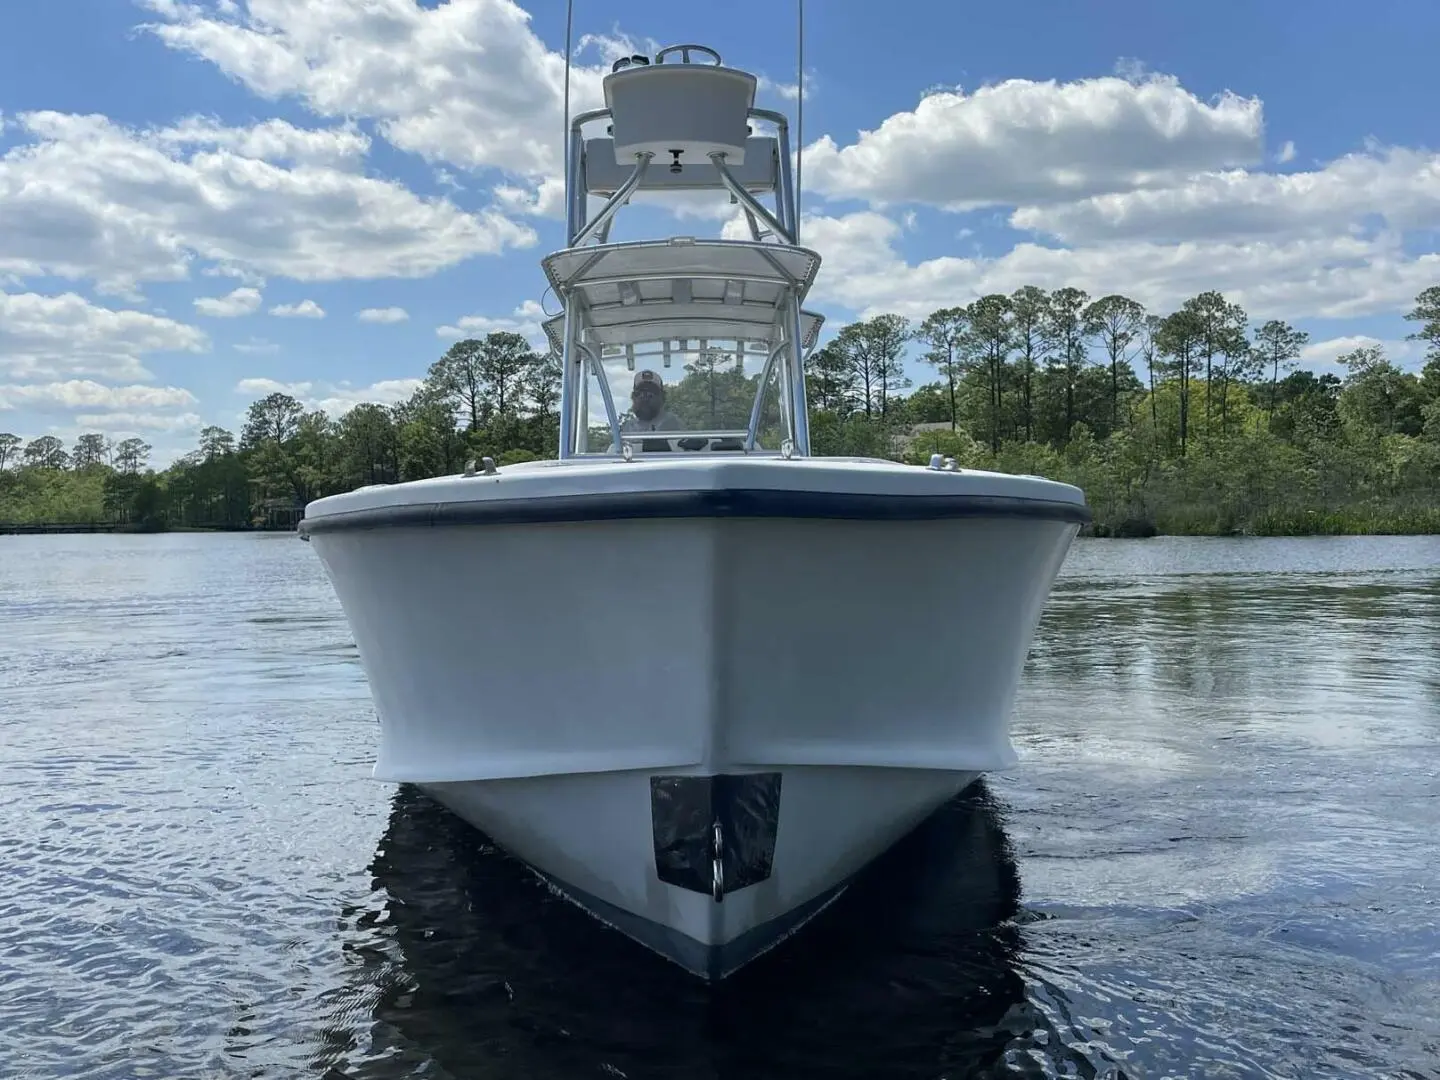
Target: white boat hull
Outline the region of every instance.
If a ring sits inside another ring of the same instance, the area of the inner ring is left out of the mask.
[[[840,895],[846,882],[980,774],[893,769],[796,767],[778,770],[783,816],[776,824],[770,874],[762,880],[725,895],[718,904],[709,892],[663,883],[657,875],[651,774],[645,770],[516,780],[461,782],[421,786],[427,793],[529,865],[556,889],[603,922],[705,979],[721,979],[783,940]],[[711,877],[709,858],[693,868],[703,881]]]
[[[523,860],[597,917],[705,978],[720,978],[784,937],[836,895],[846,881],[977,776],[1013,764],[1008,718],[1035,626],[1083,512],[1083,502],[1049,500],[1049,515],[1016,507],[1067,486],[971,473],[969,486],[930,470],[754,460],[740,464],[713,460],[675,465],[574,466],[521,471],[501,501],[492,488],[457,479],[358,492],[313,504],[305,525],[347,613],[382,724],[376,778],[416,784]],[[816,489],[868,498],[863,488],[950,484],[994,510],[909,520],[787,516],[784,483],[803,484],[792,503],[811,507]],[[609,514],[604,498],[686,494],[685,483],[712,511],[646,517]],[[524,510],[549,498],[570,499],[566,513],[524,522]],[[712,826],[722,824],[718,868]]]

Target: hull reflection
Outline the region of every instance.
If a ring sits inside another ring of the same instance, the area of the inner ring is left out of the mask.
[[[430,1063],[457,1075],[589,1075],[609,1068],[632,1078],[653,1072],[689,1076],[792,1076],[811,1071],[858,1076],[962,1075],[996,1064],[1014,1036],[1005,1016],[1026,999],[1017,969],[1019,877],[997,808],[982,779],[943,807],[868,869],[798,937],[717,986],[708,987],[618,934],[596,934],[590,917],[540,884],[524,866],[414,788],[401,787],[372,867],[380,909],[357,920],[367,939],[354,946],[375,1022],[370,1066],[345,1075],[398,1075]],[[336,1067],[361,1049],[353,1043],[326,1062]]]

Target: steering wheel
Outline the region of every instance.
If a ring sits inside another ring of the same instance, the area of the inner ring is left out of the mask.
[[[655,57],[655,64],[663,63],[667,55],[677,52],[681,53],[681,62],[685,64],[691,64],[690,56],[692,51],[706,55],[713,60],[713,66],[724,66],[720,56],[714,49],[703,45],[695,44],[681,44],[667,47],[660,50]]]

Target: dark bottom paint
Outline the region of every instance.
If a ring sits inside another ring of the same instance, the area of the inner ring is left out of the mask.
[[[723,979],[781,942],[818,914],[843,893],[849,882],[844,882],[780,916],[747,931],[729,942],[708,946],[674,929],[636,915],[565,883],[530,866],[533,873],[597,919],[701,978],[712,981]]]
[[[653,840],[656,869],[659,879],[667,884],[723,899],[723,895],[766,880],[771,874],[778,827],[782,785],[780,772],[742,774],[653,776],[650,781]]]

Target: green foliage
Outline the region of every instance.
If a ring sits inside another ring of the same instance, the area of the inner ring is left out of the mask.
[[[1440,532],[1440,286],[1424,291],[1410,315],[1431,352],[1420,376],[1402,371],[1373,346],[1343,356],[1344,378],[1295,368],[1309,338],[1278,319],[1251,330],[1246,313],[1219,293],[1201,293],[1170,314],[1151,314],[1127,297],[1028,287],[940,310],[918,324],[887,314],[845,327],[806,361],[813,452],[924,463],[937,452],[967,467],[1052,477],[1084,488],[1100,535]],[[469,459],[489,455],[502,465],[554,456],[558,442],[558,362],[537,355],[515,334],[497,333],[452,345],[409,399],[395,405],[360,404],[335,420],[280,392],[252,403],[239,438],[219,427],[203,428],[197,449],[158,474],[146,467],[149,445],[86,433],[70,451],[52,435],[29,441],[0,432],[0,523],[111,524],[132,529],[292,527],[306,501],[357,487],[459,473]],[[669,388],[667,406],[691,429],[745,429],[755,400],[762,358],[703,352]],[[778,379],[773,373],[762,399],[760,445],[779,447]],[[911,342],[938,378],[907,395],[900,359]],[[592,449],[610,446],[609,429],[590,431]]]
[[[1029,286],[1008,298],[986,297],[965,308],[945,308],[923,322],[916,336],[944,380],[915,392],[910,423],[933,425],[899,437],[900,458],[919,464],[938,452],[968,467],[1049,476],[1084,488],[1101,535],[1440,531],[1440,287],[1425,292],[1415,315],[1436,352],[1420,377],[1402,371],[1372,347],[1342,357],[1346,377],[1293,369],[1309,337],[1276,319],[1249,333],[1247,313],[1218,293],[1201,294],[1167,315],[1151,315],[1125,297],[1109,296],[1088,305],[1078,289],[1049,294]],[[811,423],[819,452],[866,442],[848,419],[844,436],[818,418]],[[831,384],[830,396],[843,399],[847,387]],[[957,372],[952,412],[949,373]]]
[[[913,333],[907,320],[896,315],[882,315],[844,326],[824,351],[825,377],[841,385],[836,400],[840,412],[847,408],[860,411],[870,420],[888,418],[891,405],[911,382],[902,371],[903,352]]]
[[[23,524],[85,524],[105,520],[103,509],[104,476],[92,470],[74,471],[44,467],[26,466],[0,472],[0,522]]]

